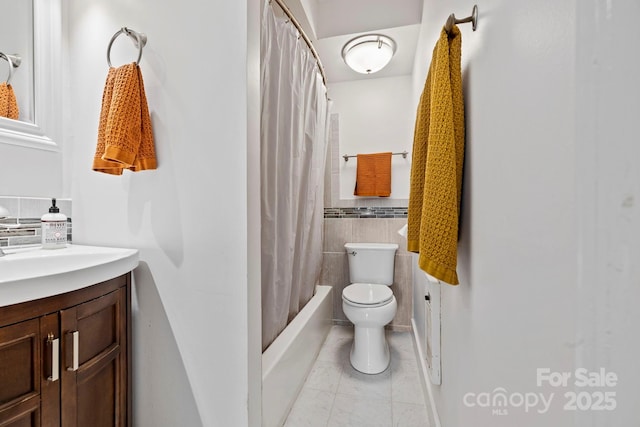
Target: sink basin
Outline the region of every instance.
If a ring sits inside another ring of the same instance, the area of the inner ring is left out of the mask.
[[[138,264],[138,251],[134,249],[90,246],[69,244],[66,248],[49,250],[38,248],[25,248],[4,250],[6,255],[0,258],[0,306],[4,306],[46,297],[72,291],[107,280],[114,278],[134,269]]]

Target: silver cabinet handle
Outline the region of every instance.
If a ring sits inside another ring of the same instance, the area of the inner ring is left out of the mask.
[[[51,356],[51,376],[47,377],[47,381],[54,382],[59,379],[59,339],[54,337],[53,333],[49,333],[47,340],[47,345],[50,346]]]
[[[77,371],[79,366],[79,331],[75,331],[71,333],[70,332],[72,340],[72,352],[73,350],[72,366],[67,368],[68,371]]]

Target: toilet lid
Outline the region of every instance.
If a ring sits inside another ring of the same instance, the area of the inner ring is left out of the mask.
[[[342,293],[343,299],[354,304],[370,306],[377,306],[386,304],[393,299],[393,294],[389,286],[378,284],[358,283],[354,283],[345,288]]]

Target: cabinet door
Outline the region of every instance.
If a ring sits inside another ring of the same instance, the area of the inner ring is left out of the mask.
[[[39,319],[35,319],[0,328],[0,427],[23,427],[40,426],[41,344]]]
[[[43,359],[41,365],[42,372],[41,379],[41,388],[40,392],[41,398],[41,427],[60,427],[60,416],[60,356],[59,345],[60,341],[59,336],[59,315],[57,312],[40,317],[41,342],[43,346]]]
[[[62,427],[82,426],[101,427],[125,427],[127,419],[126,400],[127,377],[126,292],[123,287],[104,296],[60,312],[61,326],[63,366],[62,375]]]

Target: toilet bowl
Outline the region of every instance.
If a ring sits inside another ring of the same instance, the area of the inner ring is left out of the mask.
[[[384,326],[394,318],[397,310],[397,302],[390,288],[393,282],[394,263],[395,255],[398,245],[394,244],[368,243],[346,243],[345,247],[349,257],[350,284],[342,291],[343,309],[344,314],[354,325],[354,339],[350,355],[351,365],[358,371],[369,374],[376,374],[384,371],[389,366],[390,360],[389,348],[385,337]]]

